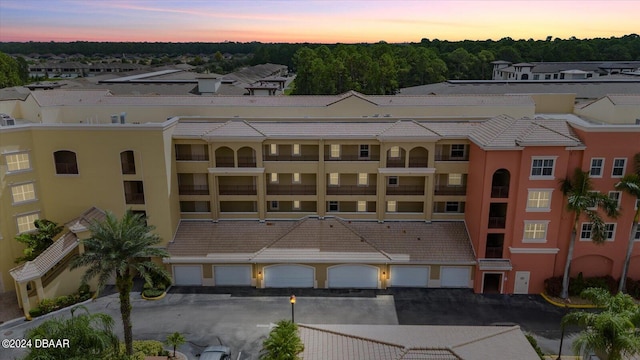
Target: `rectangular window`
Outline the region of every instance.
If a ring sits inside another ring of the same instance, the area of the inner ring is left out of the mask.
[[[294,200],[292,206],[293,209],[296,210],[300,210],[301,206],[301,202],[298,200]]]
[[[370,155],[369,149],[369,145],[360,145],[359,150],[359,159],[369,159]]]
[[[272,155],[277,155],[278,153],[278,145],[276,144],[270,144],[269,147],[269,154]]]
[[[28,184],[15,185],[11,187],[12,198],[14,204],[22,203],[36,199],[35,195],[34,184],[32,183],[26,183]]]
[[[338,186],[339,184],[339,173],[330,173],[329,176],[329,185],[332,186]]]
[[[592,231],[593,225],[590,223],[583,223],[581,228],[580,239],[581,240],[591,240],[592,236]]]
[[[591,160],[590,173],[590,177],[602,177],[604,165],[604,158],[592,158]]]
[[[359,173],[358,176],[358,185],[361,186],[367,186],[368,184],[368,174],[366,173]]]
[[[386,211],[389,212],[396,212],[397,210],[397,202],[395,201],[387,201],[387,207]]]
[[[550,210],[551,190],[529,190],[528,194],[527,207],[527,211],[537,211]]]
[[[300,144],[293,144],[292,147],[292,155],[295,156],[299,156],[301,155],[301,151]]]
[[[523,242],[546,242],[547,222],[525,222],[524,233],[523,238]]]
[[[446,202],[445,205],[445,212],[454,213],[458,213],[460,209],[460,203],[458,202]]]
[[[29,156],[28,152],[21,152],[23,153],[7,154],[5,155],[5,159],[7,166],[7,171],[10,172],[29,170],[31,168]]]
[[[620,207],[621,199],[621,192],[617,191],[610,191],[608,194],[609,198],[616,201],[618,209]]]
[[[270,173],[270,182],[273,183],[278,183],[278,173]]]
[[[16,219],[18,229],[18,233],[23,233],[35,230],[35,226],[34,222],[39,219],[39,213],[30,213],[32,214],[19,215]]]
[[[613,241],[615,236],[616,223],[606,223],[605,226],[605,239],[609,241]]]
[[[330,158],[331,158],[335,159],[340,158],[340,144],[331,144],[330,147]]]
[[[452,146],[451,144],[450,157],[453,159],[457,159],[464,158],[465,156],[465,145],[463,144],[453,144]]]
[[[624,175],[626,164],[626,158],[614,158],[613,163],[613,165],[611,177],[623,177]]]
[[[269,204],[270,209],[273,210],[278,210],[279,208],[279,201],[270,201]]]
[[[551,158],[532,158],[531,178],[553,178],[554,170],[554,165],[555,159]]]
[[[462,186],[462,174],[452,173],[450,174],[448,174],[448,185],[451,186]]]
[[[360,212],[366,212],[367,210],[367,206],[366,201],[358,201],[357,204],[357,211]]]
[[[331,212],[338,212],[339,210],[339,205],[338,201],[329,201],[328,204],[328,211]]]
[[[387,179],[387,184],[388,186],[392,186],[394,187],[399,185],[399,178],[396,176],[388,176]]]
[[[637,231],[635,233],[634,240],[636,241],[640,241],[640,226],[639,226]]]
[[[300,173],[293,173],[292,176],[292,183],[297,184],[301,183],[301,177]]]
[[[400,158],[400,150],[399,146],[392,146],[389,151],[389,157],[392,158],[396,158],[394,159]]]

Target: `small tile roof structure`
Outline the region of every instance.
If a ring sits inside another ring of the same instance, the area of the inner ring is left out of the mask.
[[[385,325],[313,325],[299,324],[299,333],[305,347],[302,357],[306,360],[358,360],[362,359],[373,360],[507,360],[534,360],[539,358],[518,326],[501,327],[497,326],[453,326]]]
[[[167,262],[178,262],[188,259],[200,261],[250,263],[279,262],[340,262],[344,261],[364,263],[413,263],[417,264],[432,263],[474,265],[476,260],[463,222],[390,222],[380,223],[368,221],[350,221],[328,217],[324,219],[313,217],[307,217],[296,221],[288,220],[269,221],[265,222],[236,220],[214,222],[188,221],[181,221],[173,241],[167,246],[171,257]]]
[[[92,221],[98,221],[104,219],[105,213],[98,208],[92,207],[86,211],[80,216],[65,225],[66,230],[55,240],[53,244],[32,261],[28,261],[10,270],[10,273],[16,282],[22,283],[36,279],[43,276],[67,255],[73,251],[78,245],[78,238],[76,234],[79,232],[86,231]]]

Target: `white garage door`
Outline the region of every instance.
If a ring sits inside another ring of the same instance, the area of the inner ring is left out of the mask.
[[[328,273],[328,288],[378,288],[378,281],[379,277],[378,273],[379,269],[376,267],[361,265],[342,265],[329,268]]]
[[[429,267],[425,266],[396,266],[392,265],[390,268],[390,286],[397,287],[428,287],[429,273]]]
[[[214,278],[216,286],[251,286],[251,265],[230,265],[228,266],[214,266]]]
[[[272,266],[264,267],[264,286],[274,288],[310,288],[314,287],[315,277],[315,273],[314,268],[305,266],[295,265],[276,265]]]
[[[174,265],[173,269],[174,271],[174,281],[176,285],[202,285],[202,267],[199,265]]]
[[[470,279],[470,268],[466,267],[441,267],[441,287],[455,287],[468,288]]]

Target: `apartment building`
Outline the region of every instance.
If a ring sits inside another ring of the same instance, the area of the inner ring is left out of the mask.
[[[172,256],[163,260],[177,285],[340,288],[433,287],[466,287],[478,292],[539,293],[545,278],[562,273],[571,222],[557,183],[577,167],[592,171],[598,191],[609,192],[620,176],[630,171],[632,158],[639,149],[640,127],[633,125],[593,125],[565,111],[575,98],[571,95],[367,96],[353,92],[336,96],[250,97],[115,96],[106,91],[34,91],[24,100],[0,101],[0,110],[16,118],[17,125],[0,127],[0,174],[2,190],[0,225],[2,291],[17,289],[26,311],[32,302],[64,291],[53,277],[78,276],[58,270],[66,258],[81,251],[77,240],[87,236],[87,224],[108,210],[120,215],[128,208],[145,214]],[[620,276],[635,203],[628,194],[618,193],[622,214],[612,225],[611,241],[596,248],[587,237],[578,243],[572,273]],[[62,238],[67,240],[30,263],[16,267],[13,262],[22,249],[13,239],[19,233],[33,231],[33,220],[45,218],[67,225]],[[640,249],[635,248],[629,275],[640,278]],[[549,114],[535,112],[543,107]]]

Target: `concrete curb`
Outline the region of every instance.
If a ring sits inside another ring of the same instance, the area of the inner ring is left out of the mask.
[[[549,303],[557,307],[563,308],[582,309],[595,309],[599,308],[599,307],[595,305],[585,304],[568,304],[562,303],[552,300],[549,296],[544,293],[540,293],[541,297],[547,301]]]
[[[160,295],[156,297],[146,297],[142,292],[141,294],[141,298],[145,300],[151,301],[160,300],[164,298],[167,294],[166,290],[165,292],[164,292]]]

